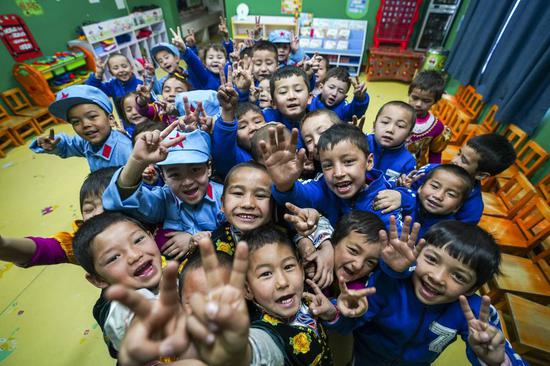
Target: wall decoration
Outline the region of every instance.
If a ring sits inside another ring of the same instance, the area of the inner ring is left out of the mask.
[[[299,14],[302,10],[302,0],[281,0],[281,13],[284,14]]]
[[[354,19],[358,19],[363,17],[367,14],[368,4],[368,0],[347,0],[346,9],[346,15],[351,18]]]
[[[17,6],[21,8],[24,16],[42,15],[43,13],[43,9],[41,5],[39,4],[37,0],[17,0],[15,1],[17,5]]]
[[[0,15],[0,36],[3,42],[14,59],[18,62],[37,57],[42,55],[42,53],[30,31],[22,18],[15,14],[8,14],[4,15]]]

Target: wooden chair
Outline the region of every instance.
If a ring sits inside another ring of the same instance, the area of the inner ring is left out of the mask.
[[[511,294],[506,294],[505,298],[506,306],[506,319],[508,324],[508,339],[516,352],[521,355],[523,359],[533,365],[546,366],[550,364],[550,326],[550,308],[533,302],[518,296]]]
[[[457,92],[453,95],[444,93],[441,100],[446,104],[451,104],[457,106],[463,101],[461,100],[468,98],[471,94],[475,93],[475,89],[470,85],[465,86],[461,85],[457,90]]]
[[[486,133],[492,133],[496,131],[498,129],[499,125],[498,121],[495,120],[495,117],[498,110],[498,106],[496,104],[492,106],[491,107],[484,117],[480,124],[480,126],[485,132]]]
[[[522,208],[517,213],[512,219],[508,219],[486,215],[482,215],[479,226],[488,232],[491,233],[503,251],[512,254],[521,255],[525,255],[537,244],[546,238],[550,233],[550,207],[541,197],[535,196]]]
[[[523,143],[527,140],[528,136],[522,129],[517,126],[513,124],[509,124],[503,132],[503,136],[507,138],[507,139],[513,146],[516,151],[519,151]]]
[[[40,127],[34,120],[32,117],[24,116],[15,116],[9,115],[5,109],[0,104],[0,128],[3,127],[7,128],[11,134],[15,137],[20,144],[24,143],[27,136],[34,134],[38,135],[43,131]]]
[[[536,186],[537,190],[538,190],[547,203],[550,203],[550,174],[549,172]]]
[[[485,133],[482,131],[480,131],[480,125],[473,125],[474,128],[470,128],[471,124],[467,126],[466,132],[464,132],[461,145],[458,145],[450,143],[445,149],[442,153],[442,163],[449,163],[458,153],[462,146],[466,144],[468,140],[477,135]]]
[[[444,124],[451,129],[451,135],[450,144],[461,146],[464,141],[466,137],[465,133],[467,128],[471,121],[471,118],[466,114],[459,110],[456,110],[454,114],[450,116],[449,120]]]
[[[16,137],[12,134],[8,128],[4,127],[3,127],[1,128],[0,129],[0,158],[2,158],[6,156],[4,149],[10,145],[19,146],[20,144]]]
[[[515,177],[520,172],[527,177],[531,177],[537,170],[548,158],[548,152],[534,141],[530,139],[521,149],[517,154],[516,162],[506,170],[498,175],[497,182],[499,178],[504,178],[498,183],[505,183],[504,179],[509,179]]]
[[[455,114],[458,107],[452,104],[447,103],[442,106],[440,113],[438,116],[442,123],[444,123],[446,126],[448,123],[454,115]]]
[[[461,111],[462,111],[472,120],[476,120],[479,115],[485,104],[482,100],[482,94],[477,93],[474,88],[474,92],[467,95],[459,100],[458,105]]]
[[[496,193],[486,192],[482,192],[482,196],[484,205],[484,209],[483,214],[491,216],[500,217],[510,219],[538,193],[535,188],[527,178],[523,175],[518,175],[515,179],[511,179],[501,188]]]
[[[14,114],[22,116],[32,117],[39,126],[42,129],[49,124],[56,123],[60,123],[60,121],[50,114],[47,107],[33,106],[29,100],[19,88],[13,88],[1,93],[0,94],[3,100],[8,106]]]

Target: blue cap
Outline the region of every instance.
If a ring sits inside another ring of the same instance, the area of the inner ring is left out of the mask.
[[[271,32],[270,32],[268,40],[273,43],[286,43],[290,44],[291,43],[292,35],[290,31],[286,30],[278,29],[280,30],[275,30]]]
[[[203,132],[199,130],[187,133],[182,132],[176,129],[174,129],[167,138],[168,140],[177,138],[183,134],[187,137],[183,141],[168,149],[168,155],[166,159],[156,164],[161,166],[168,165],[206,163],[210,158],[210,148],[209,143],[206,139]]]
[[[96,87],[85,85],[74,85],[63,89],[56,94],[56,99],[49,107],[49,112],[58,118],[68,121],[67,113],[71,108],[77,105],[87,103],[93,103],[99,106],[109,114],[112,114],[113,108],[109,97],[102,91]]]
[[[174,55],[179,57],[180,53],[177,47],[169,43],[161,42],[151,48],[150,50],[152,58],[155,59],[156,54],[161,51],[166,51]]]

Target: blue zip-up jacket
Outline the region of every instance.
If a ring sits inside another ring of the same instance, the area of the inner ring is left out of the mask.
[[[473,188],[468,197],[459,210],[454,215],[454,219],[466,223],[478,224],[482,215],[484,207],[483,199],[482,198],[481,183],[476,180]],[[411,186],[415,191],[424,183],[429,172],[440,164],[427,164],[419,169],[417,173],[422,173],[426,174]]]
[[[238,164],[252,160],[252,156],[249,152],[238,145],[237,140],[238,121],[228,122],[223,121],[221,117],[216,120],[212,134],[212,148],[211,152],[213,160],[215,164],[216,171],[221,177],[225,177],[231,168]]]
[[[278,68],[280,68],[285,66],[294,65],[302,61],[306,55],[304,50],[300,48],[295,52],[297,53],[290,52],[289,56],[286,61],[280,62],[279,63]]]
[[[389,230],[389,219],[391,215],[395,216],[399,231],[402,225],[402,213],[403,209],[399,208],[387,214],[382,214],[380,210],[374,210],[373,203],[377,195],[381,190],[392,189],[390,183],[388,183],[381,172],[373,169],[365,173],[368,186],[351,199],[343,199],[339,197],[328,187],[324,176],[317,180],[299,181],[295,182],[291,190],[284,192],[278,191],[274,185],[272,188],[272,193],[275,200],[279,205],[283,206],[285,202],[289,202],[300,207],[304,207],[315,208],[330,221],[331,225],[335,226],[339,218],[344,215],[355,209],[363,211],[371,212],[379,216]],[[410,201],[413,200],[412,191],[408,189],[400,187],[395,190],[400,192],[404,200]]]
[[[373,154],[374,160],[374,167],[379,170],[381,170],[389,181],[394,181],[402,174],[406,174],[415,169],[416,161],[414,157],[403,144],[398,147],[392,148],[384,148],[377,143],[374,134],[370,134],[366,136],[370,152]]]
[[[210,182],[206,193],[201,202],[195,205],[190,205],[177,198],[168,186],[147,188],[141,183],[133,194],[122,201],[116,184],[122,168],[116,172],[103,194],[103,205],[106,210],[122,211],[144,222],[155,224],[162,223],[163,229],[184,231],[193,235],[201,231],[212,231],[225,221],[221,208],[221,200],[223,185],[214,182]]]
[[[91,73],[86,81],[86,85],[92,86],[97,88],[103,91],[107,95],[115,99],[123,96],[131,92],[136,91],[137,87],[143,83],[143,81],[139,79],[134,75],[127,81],[123,82],[115,78],[111,78],[108,82],[103,82],[95,77],[95,73]]]
[[[132,149],[132,143],[129,137],[125,134],[116,130],[112,130],[106,141],[100,146],[94,146],[89,141],[85,140],[78,135],[70,136],[63,134],[56,134],[54,138],[60,138],[60,141],[52,151],[46,151],[38,145],[37,140],[34,140],[29,147],[34,153],[46,153],[56,155],[62,158],[75,157],[84,157],[87,159],[91,172],[104,168],[111,167],[118,167],[126,164],[131,153]]]
[[[330,107],[325,104],[321,99],[321,94],[317,95],[319,96],[314,97],[308,107],[308,110],[311,111],[319,109],[328,109],[336,113],[342,121],[347,122],[352,121],[353,114],[360,118],[364,115],[367,109],[369,104],[370,98],[368,94],[365,95],[365,99],[362,101],[358,101],[355,97],[349,104],[345,99],[336,105]]]
[[[293,128],[297,128],[299,133],[297,147],[298,150],[304,146],[301,135],[299,123],[291,120],[287,117],[283,116],[279,110],[274,108],[266,108],[262,110],[262,113],[266,122],[279,122],[285,125],[291,132]],[[306,107],[306,114],[308,110]]]
[[[409,207],[403,207],[406,215],[410,215],[412,217],[413,221],[419,223],[421,226],[418,234],[418,238],[422,238],[429,228],[437,223],[441,221],[448,220],[456,220],[456,213],[445,215],[435,215],[428,212],[421,206],[419,195],[415,192],[414,195],[417,200],[412,212],[411,212]]]
[[[187,48],[184,52],[180,52],[182,59],[187,63],[187,71],[189,75],[189,81],[195,90],[217,90],[220,85],[220,79],[219,74],[216,74],[207,69],[196,53]]]
[[[380,262],[380,269],[375,270],[369,279],[368,287],[376,287],[376,293],[368,297],[368,311],[361,317],[352,319],[341,316],[331,323],[325,322],[326,326],[344,334],[353,331],[354,341],[354,357],[355,365],[387,365],[428,366],[440,355],[442,351],[460,335],[466,343],[466,356],[473,365],[482,365],[467,343],[468,325],[458,300],[447,304],[425,305],[417,298],[410,276],[411,272],[399,278],[384,271],[385,264]],[[521,366],[526,365],[516,353],[506,341],[505,352],[513,365]],[[478,317],[482,299],[476,294],[467,298],[473,313]],[[501,329],[497,311],[491,305],[489,322],[494,326]]]

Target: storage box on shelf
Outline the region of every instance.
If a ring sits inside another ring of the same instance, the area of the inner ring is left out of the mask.
[[[294,17],[286,16],[260,16],[260,24],[262,27],[262,37],[266,39],[271,31],[281,29],[290,31],[294,34],[298,34],[298,28],[297,23]],[[233,16],[231,20],[232,34],[234,40],[242,40],[248,38],[247,31],[253,31],[255,28],[255,20],[257,16],[247,16],[241,20],[236,16]]]
[[[339,66],[347,68],[351,76],[357,76],[360,71],[365,45],[367,29],[367,21],[349,20],[339,19],[314,18],[310,26],[300,28],[300,46],[310,58],[315,53],[322,54],[327,56],[332,66]]]

